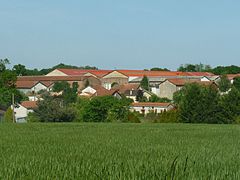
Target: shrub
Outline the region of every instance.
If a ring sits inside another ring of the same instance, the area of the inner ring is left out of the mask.
[[[5,113],[3,119],[4,122],[8,123],[12,123],[13,121],[13,111],[10,106]]]
[[[138,115],[140,114],[136,112],[129,112],[128,117],[128,121],[132,123],[141,123],[140,119]]]
[[[168,111],[165,111],[160,114],[159,114],[158,118],[153,122],[164,123],[177,123],[179,122],[178,115],[178,111],[176,110],[172,110]]]
[[[36,113],[35,113],[32,112],[28,114],[27,119],[26,119],[28,123],[41,122],[40,118],[38,117]]]

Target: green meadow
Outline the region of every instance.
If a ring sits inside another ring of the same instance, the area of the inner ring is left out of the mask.
[[[101,123],[97,124],[93,123],[86,124],[82,123],[56,124],[31,124],[0,124],[0,179],[82,179],[192,179],[240,179],[240,125],[204,125],[182,124],[139,124]]]

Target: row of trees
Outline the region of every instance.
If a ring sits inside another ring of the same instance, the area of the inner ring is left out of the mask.
[[[199,63],[201,64],[189,64],[181,65],[178,69],[178,71],[187,72],[212,72],[212,73],[217,75],[232,74],[236,74],[240,73],[240,67],[238,66],[233,65],[229,66],[218,66],[214,68],[213,69],[210,65],[206,65]]]
[[[11,105],[12,101],[12,96],[14,93],[15,97],[15,101],[18,102],[19,102],[25,98],[26,98],[25,96],[16,89],[15,85],[17,77],[15,72],[14,71],[7,68],[7,65],[10,64],[9,60],[7,59],[0,59],[0,106],[6,109],[7,108]]]
[[[220,94],[216,86],[204,86],[194,83],[185,85],[183,89],[179,91],[174,94],[174,101],[178,109],[178,117],[180,122],[189,123],[234,123],[239,121],[240,115],[240,91],[236,87],[232,87],[230,91],[224,95],[220,95]]]

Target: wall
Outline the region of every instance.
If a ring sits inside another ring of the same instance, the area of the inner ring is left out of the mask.
[[[159,88],[160,92],[159,97],[163,98],[165,97],[171,100],[173,99],[173,94],[178,90],[176,85],[175,85],[168,81],[165,81],[159,85]]]

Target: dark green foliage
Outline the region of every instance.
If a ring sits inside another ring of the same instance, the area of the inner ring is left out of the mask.
[[[149,102],[171,102],[171,100],[167,98],[161,98],[156,95],[152,95],[149,99]]]
[[[217,66],[217,67],[212,69],[211,72],[217,75],[232,74],[236,74],[240,73],[240,67],[238,66],[232,65],[230,66]]]
[[[222,75],[221,78],[221,79],[218,83],[219,90],[222,92],[227,92],[231,87],[231,83],[229,79],[228,79],[226,75]]]
[[[147,76],[144,76],[140,83],[140,85],[143,89],[148,91],[149,89],[149,80]]]
[[[240,77],[235,77],[233,82],[233,86],[240,91]]]
[[[23,93],[22,95],[18,90],[17,91],[15,85],[17,77],[16,78],[16,73],[6,68],[6,65],[9,64],[9,60],[7,59],[3,60],[0,60],[0,105],[4,107],[8,107],[11,105],[12,101],[12,94],[16,95],[15,96],[15,100],[16,102],[20,102],[24,97]]]
[[[5,113],[3,118],[3,122],[8,123],[13,123],[13,111],[10,106]]]
[[[224,113],[224,118],[225,118],[230,122],[232,123],[235,120],[240,116],[240,91],[233,87],[229,93],[225,95],[221,98],[221,108]]]
[[[95,97],[88,101],[82,99],[78,100],[78,104],[77,107],[81,109],[79,113],[81,117],[81,121],[88,122],[115,122],[113,121],[120,122],[126,122],[128,121],[128,117],[130,101],[126,99],[120,100],[114,97],[110,96],[104,96],[100,97]]]
[[[150,71],[171,71],[169,69],[165,68],[153,67],[155,68],[151,68]]]
[[[128,115],[128,122],[135,123],[141,123],[139,116],[139,113],[137,112],[129,112]]]
[[[37,116],[40,120],[42,122],[70,122],[74,120],[76,116],[76,113],[73,108],[66,106],[64,106],[64,103],[62,99],[56,98],[52,98],[50,97],[42,101],[38,102],[38,107],[35,111],[35,112]]]
[[[36,113],[32,113],[32,112],[28,114],[27,119],[26,119],[28,123],[36,123],[41,122],[41,120],[37,114]]]
[[[139,89],[137,92],[136,99],[136,101],[141,102],[147,102],[148,100],[144,95],[144,94],[143,90]]]
[[[66,81],[62,81],[58,82],[55,82],[53,87],[52,90],[54,92],[60,92],[66,89],[70,89],[70,84]]]
[[[177,123],[179,122],[179,118],[178,111],[176,110],[171,110],[169,111],[165,111],[159,114],[157,118],[154,122],[161,123]]]
[[[177,105],[179,109],[179,116],[180,122],[191,123],[223,123],[220,118],[220,116],[215,115],[220,112],[219,101],[219,95],[217,89],[212,86],[209,87],[201,86],[195,83],[191,84],[189,84],[185,85],[185,87],[174,95],[174,99],[177,100]]]
[[[210,65],[206,65],[199,63],[201,64],[189,64],[181,65],[178,69],[178,71],[187,72],[200,72],[211,71],[211,67]]]
[[[15,65],[13,66],[13,70],[17,75],[18,76],[23,76],[27,75],[27,70],[25,66],[21,64],[17,64],[19,65]]]

